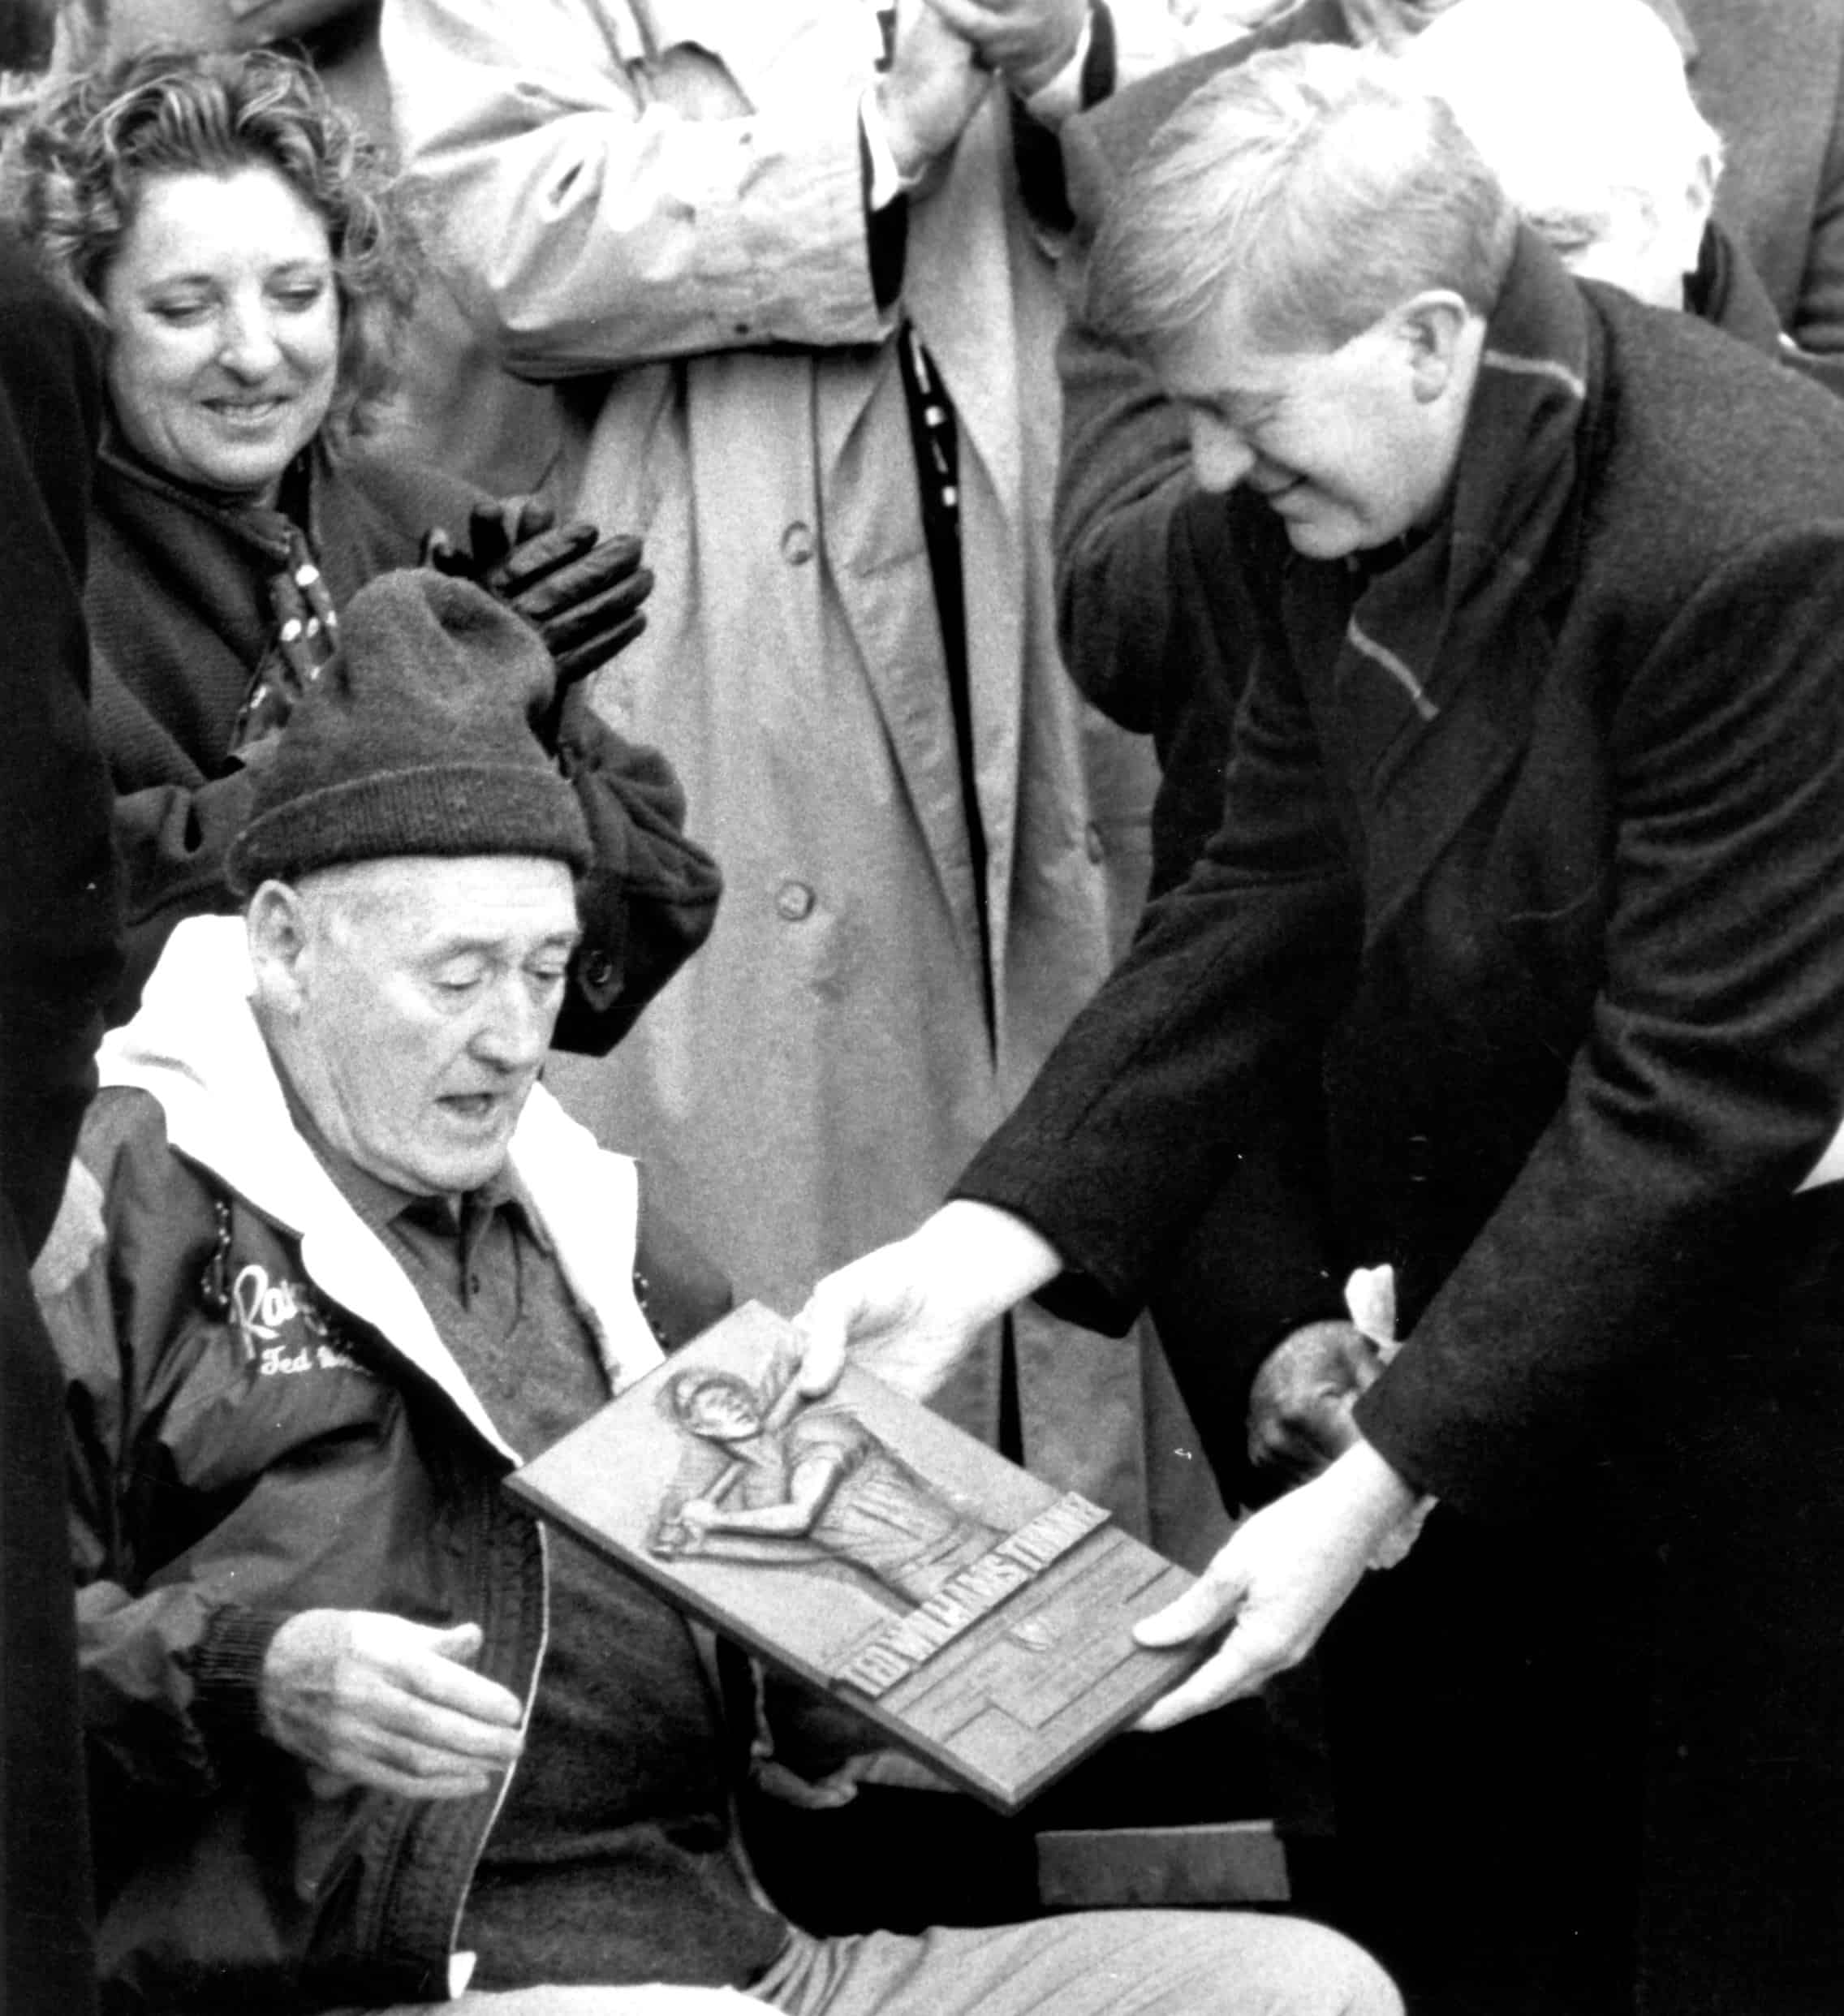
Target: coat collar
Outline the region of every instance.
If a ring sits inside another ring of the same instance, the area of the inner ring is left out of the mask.
[[[1050,404],[1033,413],[1033,390],[1053,368],[1056,319],[1051,291],[1021,283],[1021,271],[1046,255],[1027,241],[1024,223],[991,193],[1010,174],[1010,114],[1003,90],[993,89],[973,116],[938,182],[914,203],[909,217],[903,302],[948,394],[956,425],[966,625],[974,674],[975,743],[994,947],[1005,946],[1015,845],[1015,800],[1023,752],[1023,676],[1036,615],[1018,585],[1030,579],[1027,533],[1045,503],[1023,493],[1030,432],[1053,427]],[[847,511],[834,508],[830,539],[837,563],[855,578],[842,609],[864,663],[947,907],[971,961],[979,962],[981,942],[950,723],[919,679],[912,640],[914,572],[888,565],[889,554],[916,551],[914,485],[862,484]],[[833,473],[857,470],[867,454],[885,452],[885,433],[868,429],[868,410],[877,399],[908,425],[894,338],[886,339],[879,368],[821,370],[816,420],[822,467]],[[989,333],[999,326],[1011,331],[1017,352],[1003,371],[993,368]]]
[[[112,419],[106,420],[98,455],[97,484],[111,516],[147,528],[155,541],[169,541],[174,537],[174,512],[213,527],[219,536],[248,549],[253,562],[273,568],[287,564],[290,555],[291,535],[317,536],[316,504],[329,459],[324,442],[317,437],[294,459],[284,480],[285,490],[299,507],[298,518],[276,507],[218,496],[183,482],[157,467],[127,445]]]
[[[1578,434],[1587,405],[1592,345],[1588,310],[1574,282],[1533,234],[1521,230],[1510,270],[1489,325],[1449,507],[1441,522],[1397,565],[1374,575],[1358,597],[1335,659],[1329,702],[1342,760],[1368,839],[1366,942],[1386,930],[1451,839],[1516,759],[1528,712],[1549,661],[1546,629],[1536,618],[1573,526]]]
[[[510,1462],[519,1458],[498,1434],[401,1267],[347,1202],[290,1120],[286,1096],[251,1007],[252,978],[242,919],[206,916],[182,922],[168,942],[133,1021],[107,1036],[98,1059],[101,1083],[143,1089],[162,1105],[172,1148],[219,1178],[271,1221],[299,1238],[307,1273],[334,1301],[365,1322],[446,1394],[484,1439]],[[511,1162],[558,1255],[574,1297],[592,1330],[614,1390],[657,1364],[661,1356],[631,1289],[639,1181],[631,1161],[601,1150],[541,1086],[534,1088],[513,1137]]]
[[[1720,223],[1713,220],[1706,226],[1696,271],[1687,287],[1686,307],[1691,313],[1767,355],[1780,356],[1786,342],[1777,312],[1761,280],[1743,252]]]

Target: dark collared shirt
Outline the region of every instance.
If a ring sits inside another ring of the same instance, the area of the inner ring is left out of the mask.
[[[404,1269],[446,1345],[506,1442],[528,1460],[610,1398],[591,1332],[568,1289],[549,1241],[511,1166],[459,1199],[411,1192],[359,1166],[333,1145],[282,1074],[284,1089],[295,1126],[355,1212]]]

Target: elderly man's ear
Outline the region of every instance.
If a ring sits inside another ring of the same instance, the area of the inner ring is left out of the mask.
[[[1392,312],[1392,319],[1405,346],[1415,397],[1419,403],[1431,404],[1443,397],[1454,385],[1469,325],[1477,319],[1459,294],[1446,289],[1428,289],[1415,295]]]
[[[247,937],[259,1002],[271,1010],[291,1014],[298,1013],[302,992],[302,965],[309,937],[305,907],[299,891],[287,883],[271,879],[260,885],[250,899],[246,913]]]

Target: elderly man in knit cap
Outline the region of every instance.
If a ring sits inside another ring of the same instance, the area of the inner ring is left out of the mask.
[[[751,1887],[730,1833],[722,1745],[697,1650],[683,1620],[567,1538],[544,1536],[497,1487],[504,1472],[584,1418],[721,1304],[708,1284],[637,1277],[640,1172],[567,1119],[538,1082],[578,930],[575,879],[592,859],[582,805],[549,751],[555,672],[541,639],[471,584],[428,573],[386,575],[351,603],[339,653],[295,709],[230,859],[245,916],[187,920],[174,934],[135,1021],[110,1037],[80,1154],[105,1193],[105,1239],[46,1306],[68,1389],[78,1614],[101,1877],[100,1952],[110,2007],[206,2010],[442,2001],[500,2016],[660,2016],[759,1997],[788,2011],[1397,2010],[1388,1983],[1357,1949],[1313,1926],[1229,1916],[1104,1915],[1075,1923],[826,1942],[792,1928]],[[648,984],[665,977],[653,904],[684,880],[688,842],[635,819],[623,882]]]

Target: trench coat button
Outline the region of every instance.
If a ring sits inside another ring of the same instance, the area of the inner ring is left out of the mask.
[[[791,923],[802,921],[810,915],[815,905],[815,894],[810,886],[798,881],[791,880],[782,883],[776,894],[776,908],[781,918]]]
[[[605,950],[596,950],[588,954],[583,960],[582,977],[590,988],[600,989],[609,985],[615,977],[614,963]]]
[[[804,521],[795,520],[790,523],[784,530],[781,541],[781,550],[785,561],[791,566],[800,566],[810,563],[815,556],[816,547],[812,529]]]
[[[1092,822],[1086,826],[1084,838],[1087,855],[1092,864],[1100,864],[1105,859],[1107,852],[1105,839],[1100,827]]]

